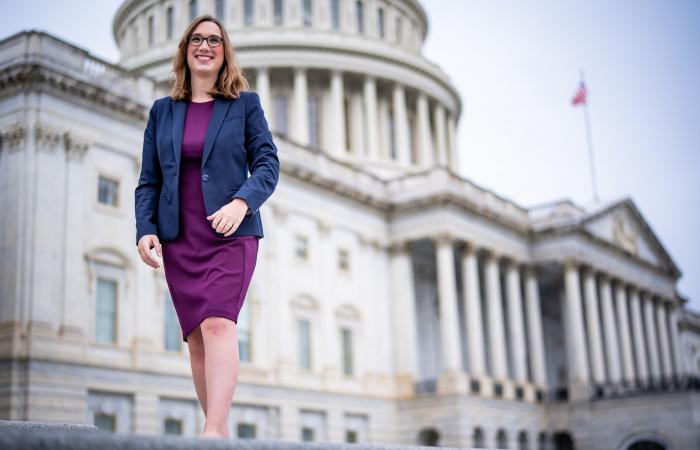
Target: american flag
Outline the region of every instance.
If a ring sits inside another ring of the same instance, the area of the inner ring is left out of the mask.
[[[583,81],[581,81],[578,90],[576,94],[573,98],[572,101],[572,105],[582,104],[586,104],[586,96],[587,94],[585,85]]]

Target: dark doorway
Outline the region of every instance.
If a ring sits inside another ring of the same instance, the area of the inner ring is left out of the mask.
[[[439,435],[438,431],[433,428],[427,428],[420,431],[418,437],[418,445],[427,446],[437,446],[439,439]]]

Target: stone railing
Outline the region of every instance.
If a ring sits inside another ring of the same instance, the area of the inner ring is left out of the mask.
[[[118,450],[190,450],[207,449],[230,450],[375,450],[427,450],[435,447],[364,444],[309,442],[298,442],[275,440],[249,439],[205,439],[197,437],[149,436],[113,433],[98,431],[92,426],[82,425],[53,424],[30,422],[16,422],[0,421],[0,449],[7,450],[79,450],[83,449]],[[488,450],[486,449],[470,449],[474,450]]]

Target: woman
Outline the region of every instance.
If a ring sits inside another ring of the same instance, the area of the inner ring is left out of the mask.
[[[228,437],[227,418],[237,379],[239,359],[236,324],[256,263],[259,239],[264,237],[259,208],[275,189],[279,174],[278,154],[257,94],[245,91],[248,86],[223,25],[212,16],[201,16],[190,24],[181,39],[173,61],[174,81],[170,96],[157,99],[151,108],[144,136],[141,174],[135,192],[136,240],[140,257],[148,265],[158,269],[159,264],[151,252],[152,248],[163,261],[166,279],[189,353],[196,394],[206,418],[202,437]]]

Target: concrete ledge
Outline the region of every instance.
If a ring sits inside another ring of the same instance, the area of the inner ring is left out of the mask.
[[[48,432],[96,432],[100,430],[93,425],[77,424],[54,423],[46,422],[16,421],[0,420],[0,432],[4,433],[13,430],[25,432],[45,431]]]
[[[274,440],[244,439],[206,439],[195,437],[157,436],[144,436],[129,434],[115,434],[104,432],[87,432],[45,431],[27,432],[30,428],[20,431],[16,429],[4,429],[0,434],[0,449],[7,450],[95,450],[205,450],[350,450],[397,450],[401,449],[420,450],[434,450],[435,447],[362,444],[326,443],[316,442],[293,442]],[[446,450],[451,448],[442,447]]]

